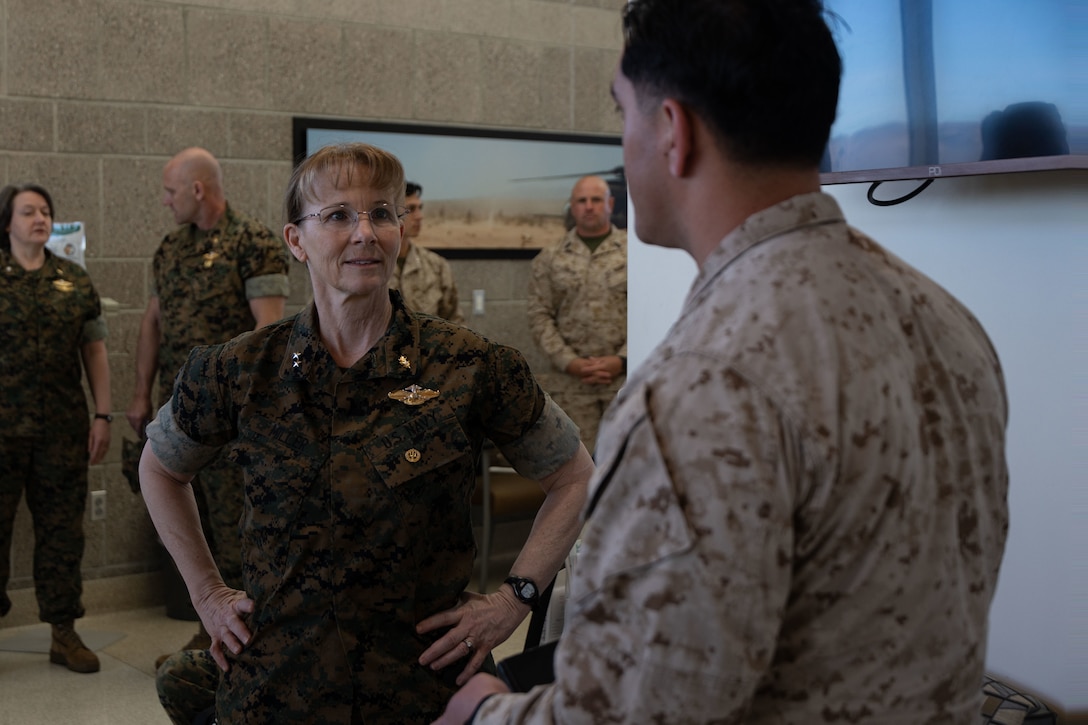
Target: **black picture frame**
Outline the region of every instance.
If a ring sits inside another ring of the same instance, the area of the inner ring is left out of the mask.
[[[293,118],[293,159],[296,164],[322,145],[343,141],[365,141],[395,153],[405,166],[407,179],[422,184],[426,215],[419,243],[450,259],[531,259],[544,247],[562,237],[569,190],[580,176],[593,174],[605,177],[617,199],[616,207],[626,213],[626,189],[620,135],[598,135],[304,117]],[[461,244],[459,234],[468,240]]]

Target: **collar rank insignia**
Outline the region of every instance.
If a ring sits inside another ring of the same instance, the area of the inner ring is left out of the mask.
[[[390,392],[387,397],[411,406],[418,406],[430,399],[440,395],[439,391],[422,388],[415,384],[404,389]]]
[[[410,369],[411,366],[410,363],[404,355],[400,356],[398,361],[401,366],[406,369]]]
[[[63,293],[71,293],[74,289],[74,284],[71,282],[62,278],[54,279],[52,283],[54,288]]]
[[[203,254],[203,267],[207,269],[211,268],[214,264],[215,260],[220,256],[219,252],[215,251],[211,251]]]
[[[292,355],[293,364],[292,367],[295,368],[300,368],[301,366],[300,361],[301,363],[301,354],[298,352],[294,352]]]

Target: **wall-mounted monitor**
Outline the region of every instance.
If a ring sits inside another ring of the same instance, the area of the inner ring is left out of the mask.
[[[1072,0],[825,0],[826,7],[840,19],[830,19],[844,65],[838,112],[821,170],[822,183],[876,181],[1065,168],[1088,169],[1088,40],[1088,2]]]

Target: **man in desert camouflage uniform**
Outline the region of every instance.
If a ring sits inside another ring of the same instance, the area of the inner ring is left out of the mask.
[[[178,376],[173,396],[150,426],[140,472],[148,508],[213,635],[212,655],[225,671],[218,693],[217,715],[223,723],[313,722],[430,723],[457,686],[484,665],[491,649],[509,636],[530,609],[511,583],[487,595],[464,592],[473,570],[475,549],[469,511],[483,441],[490,438],[520,474],[540,482],[547,497],[511,573],[521,581],[550,582],[574,540],[592,463],[568,417],[540,390],[522,354],[441,319],[412,312],[388,286],[404,226],[392,212],[403,201],[404,175],[395,157],[362,143],[321,149],[297,167],[288,191],[285,237],[294,256],[308,265],[315,301],[298,315],[223,344],[194,349]],[[245,471],[246,508],[243,529],[244,591],[235,591],[220,580],[192,516],[192,500],[185,482],[222,449]]]
[[[579,426],[581,438],[589,450],[593,450],[601,417],[623,383],[626,370],[627,340],[627,231],[613,227],[610,218],[615,201],[605,180],[594,175],[579,180],[572,189],[570,206],[575,225],[558,244],[542,250],[533,260],[527,302],[530,330],[537,345],[547,356],[556,372],[549,376],[546,386],[554,399]]]
[[[399,290],[407,306],[415,311],[438,316],[458,324],[464,324],[465,320],[460,308],[457,289],[449,263],[440,255],[415,243],[415,238],[419,236],[424,216],[421,185],[407,181],[405,204],[405,235],[397,261],[397,266],[390,284],[390,288]]]
[[[803,0],[633,0],[624,10],[625,45],[612,90],[624,118],[624,157],[639,239],[688,251],[700,268],[677,323],[626,384],[602,424],[588,522],[568,590],[566,625],[555,655],[556,683],[523,695],[508,695],[499,680],[478,675],[452,702],[443,723],[823,723],[975,723],[979,719],[988,616],[1007,530],[1005,439],[1007,401],[997,355],[975,317],[941,287],[846,224],[835,199],[820,192],[818,168],[836,108],[840,60],[818,2]]]
[[[282,242],[264,224],[229,205],[225,197],[219,163],[207,150],[191,147],[173,157],[163,169],[164,205],[170,207],[180,227],[165,236],[153,258],[153,288],[141,326],[137,347],[135,393],[126,415],[131,425],[141,436],[153,410],[151,398],[152,381],[158,373],[160,403],[170,398],[175,375],[194,346],[222,342],[283,317],[287,288],[287,256]],[[242,511],[241,471],[224,458],[204,470],[195,485],[202,518],[213,552],[226,580],[241,585],[241,563],[238,525]],[[211,643],[203,629],[183,649],[206,647]]]

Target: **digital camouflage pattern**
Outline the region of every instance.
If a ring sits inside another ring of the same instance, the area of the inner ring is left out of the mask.
[[[156,671],[156,690],[161,704],[174,725],[192,725],[196,717],[215,704],[216,693],[220,679],[220,670],[208,650],[181,650],[170,655]]]
[[[401,266],[399,260],[389,285],[391,289],[399,290],[406,305],[411,310],[441,317],[457,324],[465,324],[465,319],[460,309],[458,292],[449,263],[440,255],[417,244],[412,244]]]
[[[528,320],[534,341],[550,360],[556,372],[548,377],[546,387],[549,393],[579,427],[581,438],[589,451],[593,451],[601,416],[622,385],[623,375],[609,386],[586,385],[565,373],[567,366],[578,357],[617,355],[627,357],[627,233],[613,226],[609,235],[592,253],[572,228],[557,245],[543,249],[533,260],[527,298]]]
[[[0,250],[0,341],[0,418],[3,422],[0,434],[0,614],[6,613],[12,604],[5,591],[10,577],[10,556],[14,519],[24,489],[35,524],[34,576],[41,620],[54,624],[82,616],[80,564],[84,549],[83,516],[87,493],[89,414],[84,390],[81,353],[82,345],[107,337],[99,297],[83,268],[46,250],[45,264],[38,270],[24,270],[6,250]]]
[[[160,402],[170,397],[175,374],[184,363],[193,347],[225,342],[242,333],[253,329],[256,323],[248,302],[250,298],[264,296],[286,296],[288,292],[288,258],[284,243],[263,223],[229,206],[215,228],[204,232],[193,224],[183,225],[164,237],[153,258],[154,295],[159,299],[162,333],[159,355],[159,374]]]
[[[568,591],[566,626],[556,654],[557,683],[524,696],[503,695],[487,700],[475,722],[592,723],[973,723],[979,719],[988,616],[1007,530],[1006,397],[997,355],[975,318],[947,292],[846,224],[833,198],[819,193],[796,197],[750,217],[707,258],[669,335],[631,377],[603,422],[588,520]]]
[[[162,336],[159,351],[159,401],[169,400],[175,376],[194,346],[223,343],[242,333],[253,329],[256,323],[247,300],[263,296],[286,296],[288,292],[288,258],[283,242],[261,222],[229,206],[215,228],[203,232],[194,224],[183,225],[165,237],[153,258],[154,293],[159,299]],[[224,458],[208,466],[193,483],[202,522],[212,552],[226,581],[237,588],[241,583],[240,544],[237,533],[242,509],[241,472]]]
[[[247,622],[254,637],[233,661],[218,695],[217,711],[223,723],[309,722],[430,723],[452,695],[459,664],[437,674],[416,664],[419,656],[441,634],[417,635],[414,626],[425,617],[454,606],[472,575],[475,547],[469,514],[478,458],[485,438],[491,438],[522,474],[538,480],[574,456],[579,442],[572,424],[538,387],[521,353],[438,318],[407,312],[397,292],[390,291],[395,311],[387,335],[350,369],[340,370],[317,335],[315,307],[221,346],[196,349],[179,375],[173,400],[148,429],[155,455],[170,469],[191,473],[226,445],[246,474],[243,543],[245,590],[257,605]],[[427,397],[420,390],[439,393],[414,406],[388,395]]]

